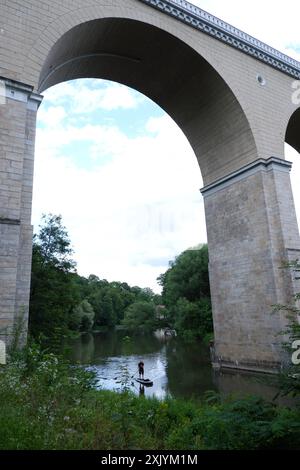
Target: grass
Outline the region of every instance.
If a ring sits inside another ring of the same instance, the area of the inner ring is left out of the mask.
[[[129,392],[117,393],[95,389],[95,378],[90,372],[70,365],[56,355],[41,351],[39,347],[33,345],[20,354],[15,356],[8,366],[0,368],[0,450],[23,449],[60,449],[124,450],[130,449],[167,450],[242,449],[300,449],[300,408],[292,409],[276,406],[256,397],[239,400],[230,400],[223,402],[216,394],[210,394],[202,402],[167,399],[163,401],[135,396]]]

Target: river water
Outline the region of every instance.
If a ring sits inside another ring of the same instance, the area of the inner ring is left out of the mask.
[[[165,337],[162,332],[157,332],[152,336],[134,336],[129,338],[124,331],[111,331],[106,333],[90,334],[85,334],[76,339],[72,340],[68,343],[68,356],[73,362],[87,366],[95,371],[99,388],[114,390],[121,390],[127,387],[135,393],[147,396],[154,396],[160,399],[170,396],[174,398],[201,398],[207,391],[212,391],[243,396],[250,394],[258,395],[271,400],[277,392],[274,380],[268,376],[228,372],[224,373],[214,371],[211,366],[208,348],[198,342],[186,343],[177,337]],[[137,364],[141,359],[145,365],[145,377],[153,380],[153,387],[141,387],[134,379],[138,377]]]

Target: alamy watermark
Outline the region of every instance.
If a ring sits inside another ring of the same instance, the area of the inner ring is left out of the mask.
[[[292,83],[292,89],[294,90],[292,94],[292,103],[296,105],[300,105],[300,80],[297,80]]]
[[[0,105],[5,105],[6,103],[6,89],[4,80],[0,80]]]
[[[4,342],[0,340],[0,365],[5,365],[6,363],[6,346]]]
[[[300,340],[295,340],[292,344],[292,349],[295,350],[295,351],[292,356],[292,363],[295,365],[300,365]]]

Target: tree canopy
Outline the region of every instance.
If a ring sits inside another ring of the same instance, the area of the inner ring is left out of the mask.
[[[162,296],[154,293],[150,288],[132,287],[125,282],[116,281],[110,282],[93,274],[86,278],[77,274],[75,262],[72,258],[73,252],[67,231],[62,222],[62,217],[50,214],[43,216],[39,232],[33,237],[33,251],[30,308],[30,331],[33,336],[43,335],[47,337],[67,334],[71,331],[90,331],[122,325],[131,331],[150,332],[159,326],[170,326],[176,329],[179,335],[191,338],[200,337],[212,332],[212,320],[208,271],[208,249],[206,244],[198,249],[184,251],[171,263],[169,269],[157,279],[162,287]],[[164,313],[159,315],[159,311]]]
[[[206,244],[197,249],[187,250],[180,254],[170,265],[169,269],[157,279],[162,287],[162,300],[167,309],[167,316],[170,326],[176,329],[179,334],[188,338],[193,338],[198,337],[203,338],[208,334],[212,333],[213,329],[211,307],[208,268],[208,248]]]
[[[145,333],[151,333],[156,329],[158,325],[158,321],[156,313],[156,309],[153,302],[141,301],[137,301],[132,304],[126,309],[124,318],[122,324],[126,329],[134,333],[142,332]]]
[[[34,336],[41,334],[47,337],[60,333],[65,334],[69,329],[70,316],[73,309],[80,300],[75,284],[74,279],[76,275],[75,267],[75,263],[71,257],[72,253],[70,242],[65,228],[62,224],[62,216],[43,215],[43,225],[41,225],[39,233],[34,235],[33,242],[32,269],[29,326],[30,332]]]
[[[39,231],[33,238],[32,276],[31,281],[30,314],[29,326],[31,334],[36,337],[41,334],[46,337],[66,335],[71,331],[87,331],[113,327],[121,323],[127,310],[132,304],[140,302],[154,306],[161,303],[161,297],[148,288],[143,288],[136,286],[131,287],[125,282],[109,282],[105,279],[101,279],[96,275],[92,274],[87,278],[78,275],[75,268],[76,264],[72,258],[73,252],[67,231],[62,222],[62,217],[50,214],[43,216]]]

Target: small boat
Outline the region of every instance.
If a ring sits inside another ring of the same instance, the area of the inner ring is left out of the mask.
[[[151,387],[152,385],[153,387],[153,381],[149,380],[151,379],[146,379],[136,378],[135,380],[139,383],[145,386]]]

